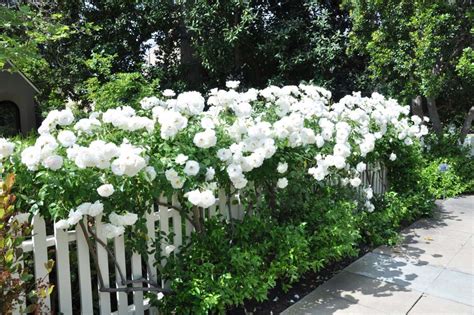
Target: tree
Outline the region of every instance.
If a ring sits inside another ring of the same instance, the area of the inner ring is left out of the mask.
[[[379,89],[403,102],[413,99],[414,111],[419,107],[421,96],[425,101],[436,133],[441,133],[441,120],[452,118],[452,114],[460,111],[465,112],[473,105],[473,80],[465,66],[467,58],[471,58],[469,50],[473,43],[472,39],[473,29],[472,25],[473,9],[470,5],[470,1],[454,1],[390,0],[386,1],[372,0],[346,0],[345,5],[351,12],[353,27],[351,31],[351,48],[369,57],[369,68],[372,80]],[[442,118],[437,111],[441,110]]]
[[[216,2],[196,1],[189,1],[168,7],[173,14],[169,14],[179,22],[168,24],[166,29],[156,33],[154,38],[160,48],[158,52],[158,63],[155,69],[166,69],[165,76],[173,79],[164,79],[163,82],[181,81],[190,88],[197,88],[222,86],[228,78],[240,79],[244,85],[260,87],[270,83],[297,83],[303,80],[311,80],[344,94],[364,87],[360,83],[365,67],[365,59],[359,56],[347,55],[347,30],[350,26],[349,14],[340,8],[340,2],[305,0],[283,1],[255,1],[220,1]],[[200,75],[200,80],[189,80],[189,66],[193,71],[193,77]],[[181,56],[175,52],[183,48]]]
[[[48,14],[47,10],[41,6],[31,7],[27,5],[3,4],[0,3],[0,69],[3,68],[7,60],[11,61],[14,65],[26,71],[34,66],[43,68],[48,64],[41,53],[41,48],[54,42],[69,36],[71,30],[69,26],[60,23],[61,14]]]

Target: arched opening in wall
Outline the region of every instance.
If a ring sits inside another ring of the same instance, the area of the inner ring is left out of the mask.
[[[14,103],[9,101],[0,101],[0,137],[14,136],[20,133],[21,131],[20,114],[18,106]]]

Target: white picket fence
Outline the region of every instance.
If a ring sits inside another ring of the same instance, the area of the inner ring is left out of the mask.
[[[54,247],[52,254],[49,258],[55,260],[56,278],[55,289],[58,295],[59,304],[53,311],[57,313],[72,314],[73,310],[73,295],[79,294],[81,314],[95,314],[94,307],[101,315],[112,314],[143,314],[148,309],[150,314],[157,314],[157,310],[149,306],[149,300],[144,298],[144,291],[133,291],[133,301],[128,301],[128,294],[124,292],[111,293],[107,292],[99,292],[98,288],[93,288],[92,282],[91,269],[94,265],[90,255],[88,244],[81,228],[78,226],[73,230],[54,229],[54,235],[48,235],[44,219],[37,214],[33,219],[33,230],[31,238],[23,242],[22,248],[25,253],[33,252],[35,279],[40,279],[45,283],[49,283],[50,279],[45,265],[48,260],[48,249]],[[155,242],[155,232],[158,230],[167,234],[172,231],[174,235],[172,244],[161,244],[161,254],[166,257],[166,245],[173,245],[178,249],[183,242],[184,236],[192,234],[193,226],[188,220],[184,222],[178,211],[164,206],[159,206],[156,212],[154,208],[146,215],[146,224],[148,232],[148,248]],[[127,279],[137,280],[143,278],[159,282],[155,259],[153,255],[149,255],[148,261],[143,261],[142,256],[136,253],[132,254],[128,268],[123,235],[113,239],[113,251],[117,262]],[[217,203],[206,212],[205,217],[210,217],[220,213],[227,220],[231,217],[235,219],[242,219],[245,212],[233,196],[229,200],[224,192],[220,191]],[[105,249],[99,244],[95,244],[98,263],[100,271],[103,277],[105,287],[123,287],[118,270],[109,271],[109,258]],[[363,174],[363,186],[372,185],[375,194],[380,194],[386,191],[387,185],[385,169],[376,165]],[[72,252],[69,247],[72,243],[76,244],[79,290],[78,292],[74,290],[71,281],[71,268],[70,259]],[[96,217],[95,232],[98,238],[105,242],[101,220],[101,216]],[[44,305],[51,310],[51,301],[49,297],[44,300]],[[111,283],[110,273],[115,272],[116,284]],[[98,294],[98,305],[94,305],[93,293]],[[116,294],[116,304],[111,302],[111,294]],[[180,206],[174,198],[170,203],[175,206]],[[167,203],[167,199],[161,199],[161,203]],[[141,286],[141,283],[134,283],[133,286]],[[13,314],[19,314],[18,310],[14,310]],[[127,270],[131,270],[131,274],[127,274]],[[118,307],[112,308],[113,304]]]
[[[45,220],[37,214],[33,219],[33,229],[31,239],[24,241],[21,247],[25,253],[33,252],[35,279],[41,279],[45,284],[50,281],[47,269],[45,265],[48,260],[48,248],[54,247],[54,258],[57,277],[55,282],[59,303],[55,312],[60,312],[64,314],[72,314],[73,310],[72,295],[80,294],[80,307],[82,314],[94,314],[94,306],[91,270],[94,266],[93,261],[90,256],[88,244],[81,228],[77,225],[74,230],[66,231],[62,229],[54,229],[54,235],[47,235]],[[184,229],[181,215],[176,210],[163,206],[158,206],[158,211],[151,211],[147,215],[146,220],[149,248],[155,243],[155,234],[157,230],[168,234],[172,230],[174,235],[172,244],[161,244],[161,255],[166,255],[165,249],[167,245],[174,245],[177,249],[183,242],[184,235],[190,235],[193,230],[192,224],[187,220],[184,224]],[[145,299],[143,291],[133,291],[133,303],[129,303],[127,293],[123,292],[112,293],[106,292],[98,292],[98,307],[101,314],[144,314],[144,310],[150,310],[151,315],[157,312],[150,308],[149,301]],[[158,281],[154,255],[149,255],[148,262],[142,261],[142,256],[136,253],[132,254],[129,269],[132,273],[127,275],[126,254],[123,235],[113,239],[113,250],[116,261],[127,279],[137,280],[143,278],[154,281]],[[239,204],[232,197],[229,203],[224,192],[221,191],[216,205],[210,208],[205,217],[213,216],[220,212],[224,218],[243,219],[243,212]],[[103,278],[105,287],[123,287],[118,269],[111,272],[115,272],[116,283],[111,285],[110,280],[109,259],[107,252],[100,244],[96,244],[98,264]],[[70,243],[76,243],[78,267],[79,292],[74,291],[71,284]],[[95,232],[98,238],[105,241],[100,215],[95,220]],[[116,294],[117,308],[112,310],[111,294]],[[51,310],[50,296],[44,300],[44,305]],[[176,200],[172,200],[172,205],[179,206]],[[161,203],[167,203],[166,198],[162,198]],[[145,266],[147,270],[146,275],[142,271]],[[142,286],[135,283],[134,286]],[[17,309],[14,313],[19,313]]]

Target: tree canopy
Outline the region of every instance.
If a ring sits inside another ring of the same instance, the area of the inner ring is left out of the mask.
[[[373,0],[293,0],[161,1],[147,0],[136,2],[112,0],[93,0],[85,2],[58,0],[39,7],[24,1],[22,6],[0,5],[0,63],[8,58],[28,73],[43,92],[41,98],[43,107],[56,107],[68,98],[84,101],[85,107],[100,85],[112,82],[106,89],[134,82],[134,86],[154,82],[163,88],[204,90],[224,86],[226,79],[242,80],[242,86],[262,87],[268,84],[295,84],[301,81],[311,81],[332,90],[336,99],[352,91],[367,93],[376,90],[406,103],[418,97],[426,112],[438,108],[442,120],[464,113],[473,105],[474,67],[472,8],[469,1]],[[150,45],[155,45],[156,63],[148,66],[143,56]],[[109,59],[107,68],[90,66],[97,61]],[[149,91],[149,87],[137,90]]]

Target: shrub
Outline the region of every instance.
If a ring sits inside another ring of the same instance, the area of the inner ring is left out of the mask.
[[[457,196],[465,191],[468,185],[464,183],[464,179],[457,174],[459,170],[455,159],[443,158],[439,158],[428,162],[428,165],[422,170],[422,175],[426,178],[429,183],[428,189],[433,196],[438,199]]]
[[[174,312],[181,314],[206,314],[210,311],[223,312],[230,306],[243,304],[246,299],[254,299],[262,302],[266,297],[269,289],[275,287],[277,278],[289,283],[296,281],[303,272],[315,267],[310,259],[310,249],[304,224],[297,226],[286,226],[278,225],[270,219],[253,216],[235,225],[225,224],[214,218],[205,223],[206,233],[193,234],[190,243],[182,247],[180,253],[170,257],[162,273],[163,277],[170,281],[170,286],[174,293],[170,296],[155,302],[160,306],[160,310],[166,314]]]
[[[29,214],[20,214],[15,206],[16,197],[12,194],[12,190],[15,179],[13,173],[6,176],[4,181],[0,181],[1,186],[0,189],[0,314],[8,314],[20,304],[21,306],[27,297],[30,303],[28,307],[21,309],[22,312],[29,313],[31,312],[36,313],[48,312],[41,300],[50,294],[55,286],[51,285],[43,284],[41,279],[32,282],[33,276],[20,262],[23,258],[23,253],[21,249],[21,245],[24,240],[26,235],[30,235],[31,228],[28,222]],[[49,261],[47,266],[50,271],[53,266],[53,262]]]

